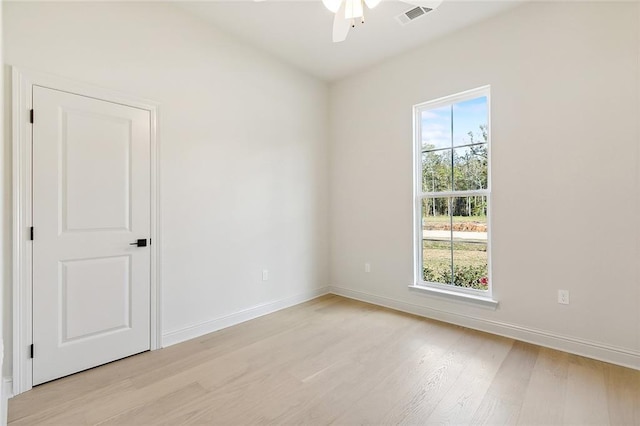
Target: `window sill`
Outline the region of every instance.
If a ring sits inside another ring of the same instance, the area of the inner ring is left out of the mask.
[[[489,297],[485,297],[477,295],[467,294],[448,290],[429,287],[412,284],[408,286],[410,290],[425,295],[430,295],[440,297],[452,301],[458,301],[468,303],[473,305],[495,310],[497,309],[499,302]]]

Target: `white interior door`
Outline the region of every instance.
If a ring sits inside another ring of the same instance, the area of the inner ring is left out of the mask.
[[[33,128],[33,338],[34,347],[33,368],[33,386],[41,383],[150,349],[150,248],[129,245],[139,239],[148,239],[150,234],[150,116],[148,111],[43,87],[33,86],[34,123]]]

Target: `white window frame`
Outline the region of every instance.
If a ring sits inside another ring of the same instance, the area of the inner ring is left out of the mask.
[[[414,283],[409,287],[419,290],[425,290],[440,295],[457,297],[462,296],[465,300],[477,301],[494,307],[498,304],[493,298],[493,286],[491,262],[491,210],[492,206],[491,197],[491,109],[490,86],[485,86],[418,104],[413,106],[414,148],[413,186],[414,218]],[[423,281],[422,218],[422,199],[435,197],[447,197],[487,196],[487,234],[488,290],[481,290],[433,282]],[[488,134],[487,149],[488,168],[487,173],[487,189],[477,190],[431,192],[422,192],[421,180],[422,172],[422,126],[421,115],[423,111],[444,107],[460,102],[474,99],[485,96],[487,100],[487,130]]]

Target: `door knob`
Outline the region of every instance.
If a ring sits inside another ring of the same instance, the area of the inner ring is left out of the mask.
[[[147,245],[147,240],[145,239],[138,239],[136,242],[130,243],[130,245],[140,247],[146,247]]]

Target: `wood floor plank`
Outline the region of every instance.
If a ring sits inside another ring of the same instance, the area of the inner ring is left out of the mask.
[[[412,327],[412,322],[405,317],[383,311],[379,311],[375,317],[364,316],[355,321],[347,328],[345,323],[342,329],[332,331],[333,344],[326,347],[313,349],[313,354],[301,354],[300,350],[296,351],[298,358],[295,362],[289,362],[281,365],[280,377],[285,377],[287,386],[270,387],[271,392],[262,393],[259,397],[252,394],[256,376],[252,375],[239,382],[245,386],[241,390],[242,398],[258,398],[260,402],[253,407],[253,413],[244,413],[240,423],[252,423],[266,421],[273,421],[282,415],[280,402],[286,400],[288,404],[300,405],[303,390],[308,388],[305,384],[314,383],[321,378],[328,377],[317,373],[333,373],[327,367],[336,365],[337,356],[341,356],[345,360],[352,360],[358,357],[363,353],[380,353],[375,349],[382,342],[388,342],[388,337],[398,333],[399,327]],[[269,367],[263,371],[257,380],[264,380],[267,385],[273,374],[273,368]],[[208,410],[212,415],[217,412],[220,419],[218,406],[211,406]],[[200,420],[206,421],[210,420],[209,414],[203,413]],[[354,333],[361,335],[360,339],[352,339]],[[340,374],[340,382],[344,381],[347,376]],[[228,386],[221,391],[228,392]],[[220,421],[225,422],[224,415]],[[306,347],[314,343],[306,343]],[[304,336],[305,341],[309,336]]]
[[[288,424],[313,423],[320,417],[326,422],[333,420],[341,412],[346,410],[366,391],[392,372],[395,367],[394,363],[413,354],[418,344],[417,336],[429,326],[411,318],[395,317],[402,320],[401,328],[382,330],[379,326],[369,330],[361,330],[358,339],[345,341],[347,346],[339,350],[326,353],[325,361],[317,367],[323,367],[316,372],[303,378],[300,388],[284,396],[298,408],[294,411],[288,410],[273,411],[269,406],[271,398],[264,401],[265,409],[269,421]],[[394,323],[389,319],[385,319],[386,324]]]
[[[455,390],[454,386],[469,363],[476,355],[485,341],[485,335],[469,330],[463,330],[464,335],[441,357],[429,368],[425,371],[408,399],[400,402],[382,417],[384,422],[398,424],[425,424],[429,417],[444,398]]]
[[[603,364],[604,369],[610,424],[615,425],[640,425],[640,371],[636,371],[626,368],[610,364]]]
[[[569,365],[569,354],[541,347],[535,365],[533,369],[518,420],[518,424],[525,425],[546,425],[561,424],[563,421]]]
[[[565,402],[564,419],[565,423],[571,422],[582,425],[610,425],[607,395],[604,377],[604,363],[573,355],[570,355],[567,385],[567,394]]]
[[[402,407],[412,400],[415,394],[421,390],[426,379],[433,372],[440,368],[443,357],[451,351],[455,344],[459,344],[465,338],[460,328],[438,323],[428,324],[429,328],[422,330],[422,335],[412,340],[419,345],[414,348],[410,348],[411,352],[404,362],[396,363],[391,371],[383,381],[366,393],[365,397],[360,396],[356,403],[348,406],[346,411],[336,418],[335,423],[340,424],[348,424],[360,422],[369,423],[383,422],[385,415],[397,407]]]
[[[607,401],[609,408],[609,420],[612,425],[640,425],[640,371],[630,369],[611,364],[604,364],[605,383],[607,388]]]
[[[470,424],[473,417],[495,377],[499,368],[513,346],[513,341],[499,336],[485,335],[481,337],[484,341],[478,351],[471,355],[469,361],[452,387],[455,391],[447,392],[432,412],[425,420],[424,424],[457,425]]]
[[[9,425],[99,425],[286,424],[580,424],[640,425],[640,372],[399,312],[337,296],[326,296],[161,350],[148,352],[42,385],[9,401]]]
[[[134,389],[133,385],[128,381],[122,381],[115,384],[108,385],[89,392],[82,397],[72,399],[61,403],[55,406],[48,406],[44,409],[37,409],[15,421],[11,421],[10,424],[15,425],[59,424],[92,424],[86,416],[103,406],[110,404],[120,395],[127,394]]]
[[[530,381],[530,377],[538,355],[539,347],[527,343],[516,341],[498,371],[481,404],[470,422],[477,425],[511,425],[517,422],[525,393]]]
[[[233,377],[232,382],[217,375],[203,375],[198,381],[206,388],[212,390],[205,409],[199,409],[200,413],[189,412],[182,415],[188,417],[178,419],[182,423],[197,422],[209,422],[212,416],[224,421],[224,409],[234,413],[229,408],[249,399],[262,399],[271,395],[279,395],[282,383],[286,383],[290,389],[301,383],[302,377],[296,377],[289,372],[292,367],[301,368],[305,366],[305,361],[316,359],[318,354],[325,348],[348,343],[351,333],[366,331],[377,324],[382,327],[382,317],[370,318],[367,313],[380,311],[379,307],[374,309],[367,308],[358,315],[354,315],[353,307],[333,315],[333,325],[340,325],[339,328],[328,328],[326,323],[310,323],[304,330],[275,336],[268,344],[271,348],[261,349],[252,345],[228,355],[235,358],[247,359],[251,367]],[[248,412],[242,412],[243,420],[248,421],[244,416],[249,416]],[[220,365],[226,365],[225,359],[220,359]],[[260,406],[255,405],[253,412],[260,414],[256,411]],[[226,373],[230,369],[224,368],[220,373]],[[345,323],[345,317],[351,318]],[[387,325],[391,333],[393,329]],[[254,393],[258,389],[258,396]]]
[[[162,397],[136,407],[128,409],[121,413],[111,417],[97,424],[105,426],[110,425],[152,424],[160,418],[174,412],[181,407],[199,397],[206,395],[207,391],[197,383],[193,383],[183,388],[181,388]]]

